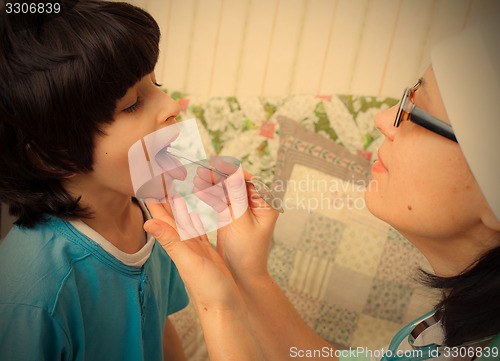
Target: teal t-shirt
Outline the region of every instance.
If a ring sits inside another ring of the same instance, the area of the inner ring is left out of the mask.
[[[66,360],[118,360],[123,361],[162,360],[162,337],[166,317],[184,308],[190,302],[175,265],[156,240],[150,256],[141,268],[127,266],[106,252],[98,245],[83,235],[67,222],[55,218],[33,229],[14,227],[0,246],[0,357],[3,361]]]

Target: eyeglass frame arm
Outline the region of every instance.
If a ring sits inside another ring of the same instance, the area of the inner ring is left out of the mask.
[[[410,114],[409,120],[427,129],[432,131],[453,141],[458,142],[455,135],[452,127],[448,124],[430,114],[419,108],[413,105]]]

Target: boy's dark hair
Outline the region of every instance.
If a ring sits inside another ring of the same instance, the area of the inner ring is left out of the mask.
[[[157,24],[148,13],[130,4],[87,0],[62,3],[62,14],[58,16],[26,15],[0,14],[0,145],[0,200],[10,205],[10,213],[17,217],[16,225],[31,227],[44,220],[48,214],[68,219],[90,215],[63,187],[64,180],[77,172],[87,172],[92,170],[94,141],[101,133],[102,126],[112,121],[117,100],[124,96],[127,90],[141,78],[152,71],[157,61],[160,32]]]

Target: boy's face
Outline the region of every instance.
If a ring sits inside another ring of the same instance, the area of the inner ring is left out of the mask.
[[[180,111],[180,105],[155,85],[154,73],[145,76],[127,91],[124,97],[118,100],[114,116],[114,121],[103,128],[104,135],[97,137],[94,149],[94,158],[93,171],[84,175],[80,174],[86,183],[86,190],[92,189],[94,193],[92,196],[118,195],[134,196],[134,192],[130,178],[128,158],[128,150],[136,141],[149,134],[175,122],[176,117]]]

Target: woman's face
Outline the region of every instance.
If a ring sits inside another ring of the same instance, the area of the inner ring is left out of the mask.
[[[409,121],[403,121],[397,129],[393,125],[397,111],[397,106],[376,115],[375,124],[385,137],[385,141],[378,150],[379,160],[372,167],[372,180],[366,194],[366,202],[369,209],[373,214],[392,225],[407,237],[414,236],[437,239],[456,237],[477,225],[487,204],[470,170],[458,144]],[[422,83],[415,92],[414,99],[416,105],[431,114],[444,121],[449,122],[432,69],[430,66],[422,77]]]

